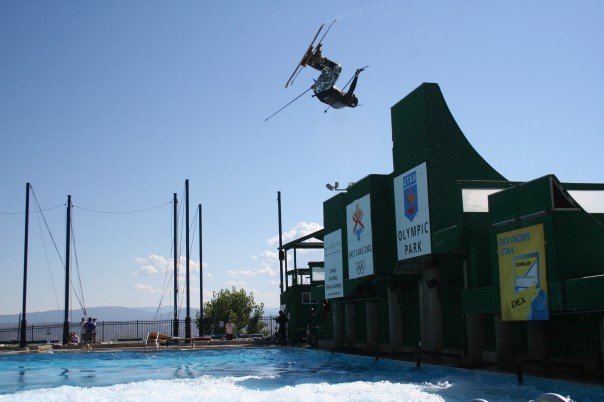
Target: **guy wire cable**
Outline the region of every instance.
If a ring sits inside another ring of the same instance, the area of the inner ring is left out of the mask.
[[[86,308],[83,289],[82,284],[80,272],[79,260],[78,257],[76,244],[75,237],[74,216],[72,214],[71,224],[72,242],[74,250],[75,263],[79,289],[82,300],[81,301],[81,306],[85,316],[86,314]],[[76,289],[74,289],[74,293],[77,295]]]
[[[42,242],[48,269],[55,298],[57,305],[57,309],[60,310],[60,306],[58,301],[58,297],[56,292],[56,288],[54,283],[54,279],[52,273],[46,247],[41,225],[40,218],[39,214],[36,214],[39,230]]]
[[[54,209],[65,206],[67,204],[63,203],[55,206],[39,210],[30,211],[30,214],[39,212],[46,211]],[[19,212],[10,212],[0,211],[0,215],[21,215],[25,214],[25,211]],[[31,189],[31,184],[30,187]]]
[[[65,269],[65,263],[57,246],[51,231],[50,230],[48,223],[46,220],[45,215],[40,211],[40,212],[46,227],[54,246],[57,253],[62,264],[64,269]],[[40,210],[42,209],[38,201],[37,197],[33,188],[30,184],[30,188],[33,195],[34,200],[39,209]]]
[[[172,201],[170,201],[165,203],[151,207],[143,209],[127,211],[105,211],[97,210],[89,208],[82,207],[78,205],[73,205],[74,208],[76,208],[84,210],[89,212],[107,214],[131,214],[145,212],[155,209],[159,208],[172,203]]]

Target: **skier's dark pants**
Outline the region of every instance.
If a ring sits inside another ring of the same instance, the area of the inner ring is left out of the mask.
[[[340,65],[324,57],[319,57],[307,65],[322,72],[312,87],[315,94],[320,101],[337,109],[342,108],[347,106],[351,107],[355,107],[358,101],[353,94],[357,84],[358,78],[358,74],[354,77],[349,90],[345,93],[339,90],[335,85],[342,69]]]

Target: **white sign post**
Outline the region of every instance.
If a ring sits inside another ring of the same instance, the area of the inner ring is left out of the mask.
[[[342,243],[342,233],[341,228],[324,236],[324,262],[325,284],[325,298],[328,299],[340,297],[344,297],[343,284],[343,266]]]
[[[348,205],[346,209],[346,217],[347,231],[349,279],[353,279],[374,274],[373,259],[373,243],[371,217],[371,210],[370,195],[368,194]]]
[[[399,261],[431,253],[431,239],[427,171],[425,162],[393,179],[397,237],[397,252]]]

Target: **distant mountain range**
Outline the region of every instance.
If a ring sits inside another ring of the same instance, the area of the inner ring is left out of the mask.
[[[173,318],[173,306],[164,306],[159,309],[159,313],[157,307],[132,307],[110,306],[104,306],[102,307],[91,307],[87,309],[86,314],[80,309],[70,311],[69,318],[71,322],[79,322],[82,317],[95,317],[101,321],[124,321],[147,320],[160,320]],[[27,312],[26,318],[27,324],[44,323],[62,323],[64,319],[64,311],[60,310],[48,310],[50,311],[32,312]],[[8,324],[19,325],[20,314],[9,314],[7,315],[0,315],[0,324]],[[264,316],[275,316],[278,312],[279,308],[264,308]],[[179,318],[184,320],[186,312],[186,308],[182,308],[179,314]],[[199,310],[191,307],[191,317],[194,319]]]

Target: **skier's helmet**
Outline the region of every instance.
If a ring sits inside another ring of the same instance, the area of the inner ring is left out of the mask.
[[[352,108],[358,106],[358,98],[354,95],[352,95],[352,97],[348,103],[347,107],[348,106]]]

